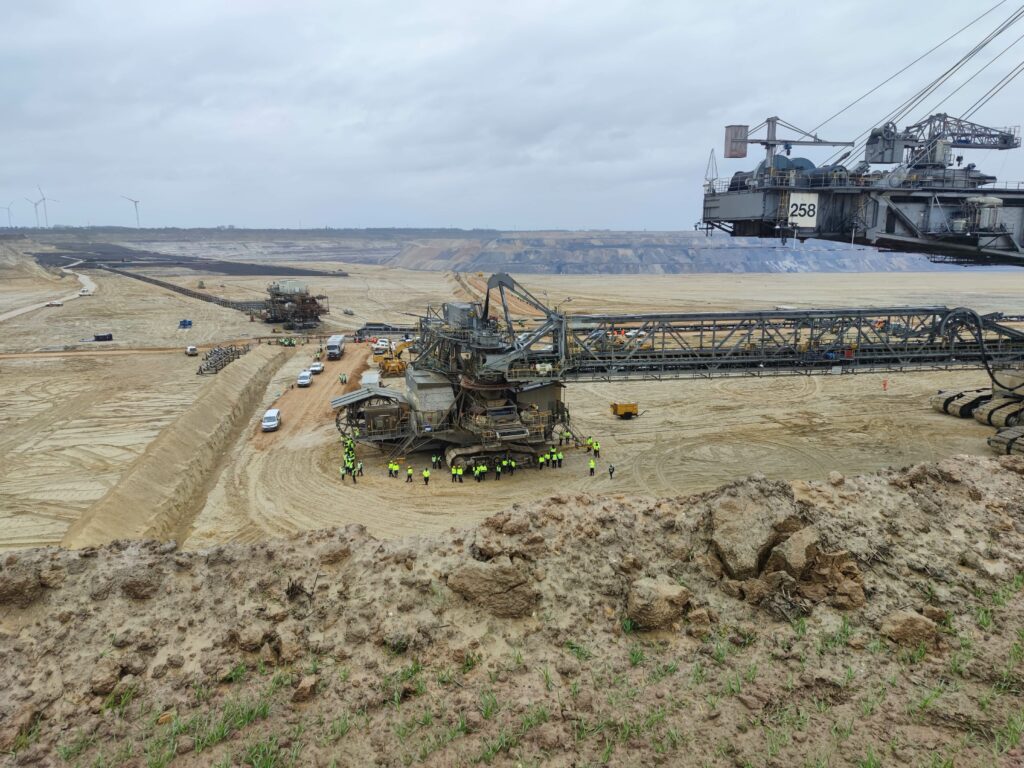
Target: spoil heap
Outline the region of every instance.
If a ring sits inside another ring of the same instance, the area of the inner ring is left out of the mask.
[[[180,553],[172,543],[124,542],[83,550],[38,549],[7,555],[0,573],[0,743],[12,764],[233,765],[579,764],[752,766],[853,765],[997,765],[1019,753],[1024,715],[1024,457],[964,457],[861,477],[789,484],[756,476],[695,497],[668,499],[560,496],[491,516],[477,527],[432,538],[379,542],[357,527],[308,533],[289,540]]]

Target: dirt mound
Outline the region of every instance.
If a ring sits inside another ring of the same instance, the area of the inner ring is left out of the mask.
[[[62,542],[65,547],[82,547],[106,543],[118,538],[184,539],[193,518],[202,506],[222,455],[249,422],[273,374],[290,353],[284,347],[258,346],[217,374],[186,411],[160,434],[113,488],[86,511],[68,530]]]
[[[566,494],[494,515],[476,527],[429,538],[377,541],[360,526],[309,533],[286,540],[181,553],[171,544],[123,541],[78,551],[38,548],[7,556],[0,575],[0,745],[16,764],[231,765],[665,765],[756,766],[851,765],[1013,765],[1024,727],[1024,459],[962,458],[862,477],[787,485],[757,477],[686,498],[647,499]]]

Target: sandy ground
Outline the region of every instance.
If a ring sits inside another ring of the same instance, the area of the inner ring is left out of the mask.
[[[19,310],[25,307],[52,300],[79,288],[76,279],[70,275],[62,277],[58,274],[48,272],[39,267],[35,262],[24,255],[21,245],[12,243],[0,243],[0,316]]]
[[[331,313],[324,318],[328,326],[353,331],[368,321],[378,321],[407,324],[414,323],[429,305],[452,300],[456,282],[444,273],[417,272],[362,265],[354,266],[338,262],[295,262],[294,266],[308,266],[319,269],[343,269],[349,272],[349,277],[320,277],[300,278],[314,293],[327,295]],[[265,297],[267,284],[273,280],[267,277],[251,277],[217,276],[184,270],[152,269],[147,274],[196,290],[202,280],[206,292],[234,300],[251,300]],[[344,308],[352,309],[353,315],[344,315]]]
[[[114,343],[107,345],[117,349],[156,347],[184,349],[187,344],[208,344],[228,339],[239,339],[266,334],[269,328],[259,323],[251,323],[243,313],[185,297],[133,279],[94,270],[85,272],[97,285],[94,295],[80,298],[61,307],[49,307],[18,316],[3,322],[0,337],[0,352],[23,352],[37,350],[94,348],[97,343],[90,341],[95,333],[112,332]],[[178,319],[193,319],[193,328],[186,330],[177,329]],[[72,275],[59,284],[77,288],[77,282]],[[69,287],[63,287],[55,294],[66,295]]]
[[[700,495],[668,499],[565,493],[502,510],[473,527],[393,540],[377,540],[356,526],[307,532],[288,538],[184,552],[162,542],[119,541],[82,552],[40,547],[6,558],[0,576],[0,748],[3,765],[205,768],[212,766],[538,767],[691,768],[1019,768],[1024,755],[1021,691],[1024,658],[1024,456],[960,457],[907,470],[789,484],[755,477]]]
[[[597,475],[589,478],[585,452],[570,451],[561,470],[520,471],[514,477],[453,485],[447,470],[435,470],[426,488],[419,473],[431,464],[429,454],[416,454],[403,460],[403,478],[388,479],[385,455],[361,446],[359,452],[367,474],[356,485],[338,480],[341,453],[328,402],[341,388],[295,390],[276,402],[292,425],[273,435],[249,434],[199,517],[188,547],[199,547],[222,541],[254,541],[306,529],[360,523],[377,537],[440,532],[453,525],[472,524],[500,508],[562,492],[582,491],[672,496],[705,490],[759,471],[772,478],[825,478],[830,470],[861,472],[965,453],[990,455],[985,441],[992,431],[977,423],[948,418],[928,409],[927,396],[941,386],[975,386],[984,376],[969,372],[688,381],[661,383],[570,384],[565,394],[576,425],[602,442]],[[610,401],[635,399],[645,412],[639,420],[622,421],[610,416]],[[404,482],[406,466],[414,467],[415,483]],[[614,480],[607,476],[608,463],[617,466]],[[889,379],[888,393],[882,390],[883,377]]]
[[[282,533],[314,527],[333,507],[329,500],[337,493],[337,467],[330,467],[331,455],[338,453],[338,435],[329,403],[331,399],[358,387],[359,374],[366,368],[369,346],[349,344],[342,360],[324,361],[325,371],[315,377],[310,388],[294,387],[297,374],[311,362],[313,347],[298,350],[293,358],[283,365],[268,387],[264,401],[254,415],[250,428],[243,434],[198,518],[188,542],[196,544],[229,540],[259,540],[272,530]],[[282,410],[282,427],[274,433],[263,433],[260,428],[260,416],[270,406]],[[348,373],[348,385],[341,385],[338,375]],[[373,472],[368,461],[364,471]]]
[[[0,549],[59,542],[67,526],[113,485],[160,431],[188,406],[207,379],[195,375],[194,362],[180,354],[70,355],[0,359],[0,387],[3,403],[0,413]]]
[[[189,546],[228,540],[248,540],[310,528],[359,522],[381,537],[429,531],[478,520],[489,512],[567,489],[671,495],[702,489],[758,471],[777,478],[824,477],[831,468],[850,473],[962,453],[987,454],[988,429],[931,412],[926,397],[939,388],[981,386],[982,372],[918,373],[889,376],[889,392],[882,392],[882,375],[568,385],[566,399],[579,428],[602,439],[603,454],[599,477],[587,478],[584,457],[570,454],[562,471],[521,475],[472,489],[452,485],[442,469],[425,489],[418,474],[430,457],[409,457],[417,469],[416,484],[386,478],[380,455],[361,448],[367,474],[357,488],[341,486],[337,474],[340,452],[328,400],[342,391],[336,373],[360,368],[356,347],[350,346],[344,361],[332,362],[309,390],[288,389],[313,352],[301,349],[270,384],[248,430],[234,447],[196,521]],[[189,299],[128,278],[93,272],[97,295],[5,321],[0,339],[0,381],[4,395],[0,442],[0,516],[13,522],[0,532],[0,547],[58,541],[65,526],[111,486],[165,424],[191,404],[202,382],[194,375],[195,363],[176,352],[184,346],[265,334],[268,326],[250,323],[241,313]],[[1024,272],[966,272],[947,274],[526,277],[524,282],[539,299],[579,311],[694,309],[901,304],[969,305],[985,311],[1024,312]],[[369,319],[411,323],[427,304],[448,300],[462,290],[451,274],[320,263],[350,270],[351,277],[309,279],[310,286],[329,295],[335,327],[354,328]],[[261,296],[271,278],[178,274],[171,278],[192,287],[202,278],[209,291],[240,298]],[[286,424],[278,434],[259,434],[258,417],[271,402],[282,406]],[[635,422],[614,421],[607,409],[612,400],[635,400],[646,413]],[[46,274],[28,269],[24,292],[27,302],[48,286]],[[111,347],[76,341],[102,329],[115,333]],[[1,307],[21,306],[0,280]],[[191,332],[176,329],[182,316],[195,320]],[[613,482],[604,471],[608,461],[618,466]]]

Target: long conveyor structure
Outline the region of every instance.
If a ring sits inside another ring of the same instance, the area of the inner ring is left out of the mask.
[[[415,359],[407,369],[404,389],[366,387],[332,401],[339,431],[399,455],[429,446],[443,449],[449,461],[513,455],[528,461],[558,434],[574,433],[560,390],[565,382],[822,374],[1012,366],[1024,363],[1024,332],[997,314],[982,315],[968,308],[920,307],[607,314],[569,314],[547,307],[506,273],[491,276],[482,302],[451,302],[432,308],[420,320]]]
[[[563,314],[545,307],[508,275],[494,275],[489,283],[487,299],[477,321],[470,320],[473,311],[432,311],[421,322],[420,364],[446,372],[454,369],[476,378],[528,382],[548,379],[577,380],[649,379],[746,375],[776,375],[981,367],[984,362],[1001,364],[1024,360],[1024,331],[1001,322],[1000,314],[981,315],[971,309],[934,306],[753,311],[614,314]],[[511,303],[533,307],[537,316],[512,318]],[[495,288],[501,293],[497,307],[489,301]]]

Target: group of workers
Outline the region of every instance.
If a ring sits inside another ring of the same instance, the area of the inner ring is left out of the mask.
[[[516,460],[507,455],[496,461],[493,470],[495,480],[500,480],[503,474],[513,476],[518,466]],[[488,472],[492,470],[485,460],[471,466],[474,479],[478,482],[486,480]],[[452,469],[453,475],[453,481],[463,482],[461,478],[463,470],[458,464]]]
[[[355,441],[351,437],[343,436],[342,440],[344,444],[344,463],[339,468],[339,472],[342,482],[344,483],[346,476],[351,476],[353,484],[357,484],[357,476],[363,476],[363,462],[356,457]]]
[[[484,460],[467,466],[457,462],[450,466],[452,483],[462,483],[464,474],[469,470],[476,482],[483,482],[493,469],[494,480],[500,480],[503,475],[514,475],[517,468],[517,460],[508,455],[494,461],[493,468]],[[357,476],[363,476],[363,462],[356,459],[354,439],[345,435],[342,439],[345,446],[344,465],[339,469],[343,483],[348,474],[355,484]],[[553,443],[549,449],[537,457],[536,465],[539,470],[559,468],[563,467],[564,455],[562,449],[563,442],[567,445],[569,440],[564,434],[559,437],[558,448]],[[600,458],[600,442],[589,436],[583,444],[575,440],[576,447],[585,447],[588,455],[588,464],[589,476],[595,476],[597,464],[596,459]],[[429,485],[432,469],[444,469],[445,462],[444,455],[432,454],[430,467],[424,467],[420,474],[424,485]],[[399,461],[389,460],[387,464],[388,477],[396,479],[402,476],[402,467]],[[416,473],[411,464],[405,467],[405,483],[413,483]],[[610,480],[614,478],[615,468],[614,464],[609,464],[607,468]]]

